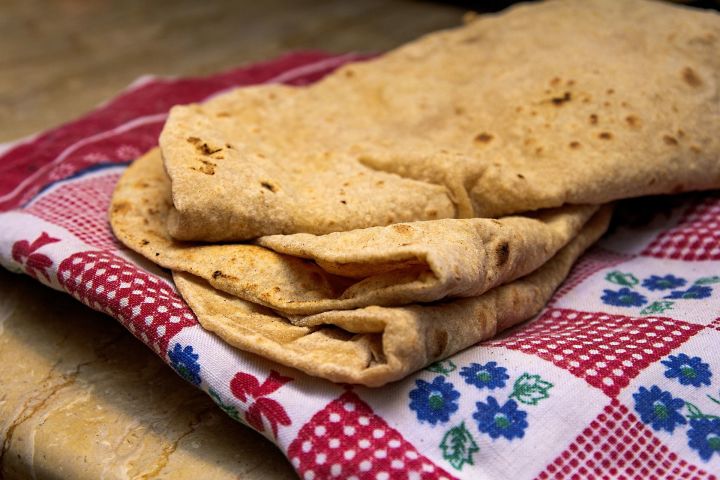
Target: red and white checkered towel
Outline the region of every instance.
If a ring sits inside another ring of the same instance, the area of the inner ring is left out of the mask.
[[[309,83],[357,56],[300,53],[206,78],[178,79],[142,78],[113,100],[76,121],[0,149],[0,264],[13,271],[23,272],[117,319],[188,381],[207,392],[226,413],[265,434],[282,449],[303,479],[570,478],[716,478],[720,469],[720,197],[717,192],[690,197],[642,226],[621,226],[585,255],[539,317],[496,339],[477,345],[404,380],[377,390],[336,385],[238,351],[202,329],[164,271],[140,259],[113,239],[105,214],[114,185],[128,163],[155,145],[169,107],[175,104],[200,101],[227,88],[264,82]]]

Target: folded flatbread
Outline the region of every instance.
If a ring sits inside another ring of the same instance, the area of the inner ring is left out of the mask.
[[[117,185],[110,206],[110,221],[116,236],[129,247],[165,268],[187,272],[203,279],[216,288],[249,302],[268,307],[285,315],[309,315],[334,310],[354,309],[369,306],[394,306],[459,297],[475,297],[493,288],[529,274],[544,264],[577,235],[599,207],[593,206],[569,206],[537,213],[534,217],[512,216],[499,219],[452,219],[405,223],[316,236],[311,234],[277,235],[258,238],[255,244],[201,244],[176,241],[169,236],[165,227],[170,204],[170,183],[163,169],[159,153],[156,149],[131,164]]]
[[[557,0],[515,7],[499,15],[483,16],[461,28],[431,34],[371,61],[346,66],[309,88],[274,85],[238,89],[199,105],[173,107],[160,139],[163,159],[172,183],[172,198],[167,223],[170,236],[183,240],[212,241],[242,240],[267,235],[301,233],[321,234],[396,223],[445,218],[492,217],[571,204],[601,204],[620,198],[720,187],[720,14],[642,0]]]
[[[207,281],[187,273],[174,272],[175,283],[203,326],[230,344],[281,363],[333,381],[378,386],[401,378],[435,361],[446,357],[527,319],[538,313],[568,273],[573,263],[606,229],[610,215],[610,208],[602,209],[587,223],[576,237],[545,264],[531,274],[473,297],[422,305],[416,304],[398,307],[371,306],[353,310],[335,310],[289,320],[269,309],[213,288]]]

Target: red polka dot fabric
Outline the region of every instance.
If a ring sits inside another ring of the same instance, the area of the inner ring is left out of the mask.
[[[84,177],[75,181],[63,182],[54,187],[52,194],[44,195],[24,209],[25,212],[33,214],[46,221],[63,227],[85,243],[93,247],[112,250],[121,248],[120,244],[115,240],[106,217],[106,209],[109,204],[113,188],[120,177],[120,172],[110,174]]]
[[[631,413],[627,407],[613,399],[603,410],[574,440],[558,457],[554,459],[538,477],[539,480],[558,478],[587,479],[619,478],[636,480],[681,478],[688,479],[711,479],[716,477],[705,470],[687,462],[665,445]]]
[[[697,261],[720,260],[720,196],[710,196],[689,207],[677,226],[662,233],[642,252],[645,255],[661,258],[679,259],[687,261]]]
[[[600,389],[610,396],[614,396],[645,368],[681,345],[703,327],[668,318],[635,318],[598,313],[559,309],[548,309],[536,321],[508,339],[487,344],[494,346],[501,346],[536,355],[584,379],[588,384]]]
[[[202,328],[176,290],[168,273],[127,250],[112,237],[106,214],[114,185],[130,161],[155,146],[168,110],[174,104],[196,102],[235,87],[271,82],[306,86],[341,65],[364,57],[311,52],[296,54],[203,78],[145,78],[85,117],[0,149],[0,263],[11,271],[26,274],[117,320],[168,364],[167,375],[176,374],[208,394],[222,412],[263,434],[283,451],[301,479],[308,479],[645,479],[717,479],[720,466],[720,195],[716,192],[702,193],[667,207],[645,224],[620,224],[577,262],[567,279],[538,317],[392,384],[376,389],[331,384],[232,348]],[[637,218],[652,216],[643,210]]]
[[[288,450],[288,456],[293,465],[303,473],[303,479],[327,478],[328,473],[331,478],[370,480],[387,480],[396,478],[435,480],[455,478],[425,457],[398,432],[390,427],[353,393],[348,392],[331,402],[304,425]]]
[[[166,352],[169,340],[184,327],[198,324],[195,316],[175,290],[163,280],[140,269],[131,263],[109,253],[99,252],[83,252],[72,255],[60,263],[58,271],[58,280],[65,290],[80,301],[97,310],[103,311],[118,319],[122,323],[135,335],[161,355]]]

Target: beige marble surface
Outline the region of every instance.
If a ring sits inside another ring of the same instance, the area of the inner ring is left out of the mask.
[[[130,478],[205,479],[284,479],[296,477],[286,459],[269,441],[227,417],[202,393],[190,386],[112,319],[88,309],[66,295],[47,289],[28,277],[12,274],[0,268],[0,479],[121,479]],[[69,121],[113,95],[138,76],[147,73],[179,75],[207,74],[251,61],[270,58],[290,50],[316,48],[339,52],[386,50],[426,32],[459,23],[463,9],[431,2],[371,0],[354,2],[323,0],[202,1],[194,0],[2,0],[0,10],[0,143]]]
[[[205,395],[180,379],[158,358],[110,318],[86,308],[68,296],[47,289],[30,278],[0,270],[0,437],[3,449],[0,458],[1,477],[8,479],[92,479],[157,478],[180,479],[295,478],[292,469],[279,450],[261,436],[229,418]]]

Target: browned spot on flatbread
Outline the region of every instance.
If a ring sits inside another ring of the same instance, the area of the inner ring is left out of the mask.
[[[497,257],[496,264],[499,268],[506,263],[509,257],[509,246],[508,242],[503,242],[497,247],[496,252]]]
[[[702,79],[694,70],[689,67],[685,67],[682,71],[682,78],[689,86],[694,87],[700,87],[703,83]]]
[[[433,359],[441,357],[447,347],[449,337],[447,332],[445,330],[437,329],[432,333],[431,356]]]
[[[202,143],[201,145],[197,146],[196,147],[199,152],[204,155],[211,155],[218,152],[222,150],[222,148],[209,147],[207,143]]]
[[[635,128],[639,127],[641,125],[641,121],[640,120],[637,116],[633,115],[628,115],[625,119],[627,123],[630,127]]]
[[[475,139],[475,142],[485,143],[489,143],[494,138],[493,135],[486,132],[482,132],[475,136],[474,141]]]
[[[189,167],[193,170],[208,175],[215,175],[215,168],[217,165],[212,162],[202,159],[197,159],[203,164],[199,167]]]
[[[572,149],[576,149],[580,148],[581,145],[580,142],[576,141],[573,141],[569,143],[569,147]]]
[[[571,101],[572,97],[571,93],[569,91],[565,91],[563,95],[558,97],[554,97],[550,99],[551,103],[552,103],[557,106],[561,106],[565,103]]]
[[[123,214],[127,212],[132,209],[131,203],[130,205],[128,202],[118,202],[112,205],[112,213],[115,214]]]
[[[263,188],[270,191],[274,193],[277,192],[278,188],[277,186],[273,184],[268,181],[262,181],[261,184],[262,188]]]
[[[611,133],[609,132],[601,132],[598,136],[598,138],[605,140],[610,140],[613,138]]]
[[[412,233],[413,233],[413,229],[411,226],[403,224],[392,225],[392,229],[398,233],[404,235],[408,235]]]
[[[222,272],[219,270],[215,270],[212,275],[213,279],[217,279],[217,278],[222,276]]]
[[[191,136],[189,137],[187,137],[186,141],[191,144],[196,145],[201,142],[201,139],[197,137]]]
[[[678,140],[674,137],[670,135],[663,135],[663,140],[666,145],[673,146],[677,146],[678,144]]]
[[[594,125],[598,123],[598,116],[595,114],[591,114],[589,117],[589,122]]]

